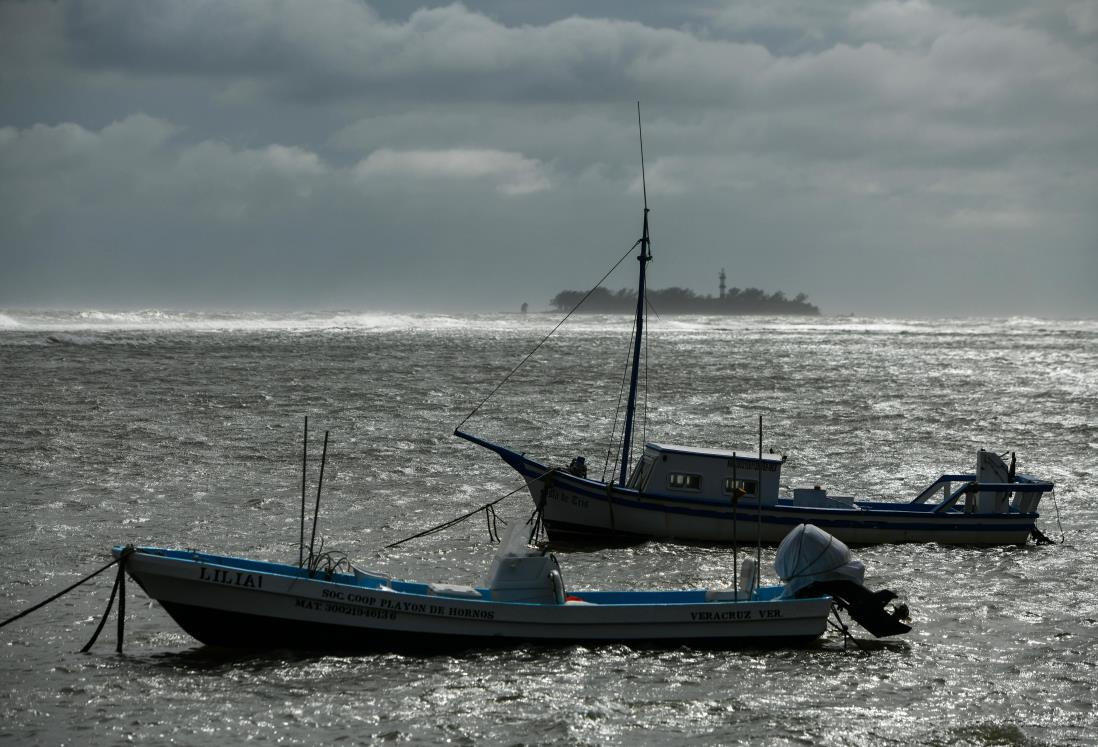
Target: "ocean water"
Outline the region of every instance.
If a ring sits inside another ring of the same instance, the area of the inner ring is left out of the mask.
[[[1056,481],[1055,497],[1042,502],[1040,527],[1060,545],[1018,547],[879,546],[856,549],[872,584],[896,589],[912,609],[913,633],[858,649],[832,635],[803,649],[708,651],[601,646],[537,647],[437,656],[225,652],[202,648],[130,583],[124,655],[115,654],[113,618],[91,654],[79,654],[107,602],[112,571],[0,632],[0,741],[23,744],[375,743],[582,744],[1062,745],[1098,742],[1098,591],[1098,321],[950,319],[665,317],[651,320],[644,433],[651,440],[751,450],[762,414],[765,445],[789,454],[782,481],[871,498],[908,499],[941,472],[971,470],[978,447],[1018,453],[1019,471]],[[484,574],[493,552],[482,517],[390,551],[384,545],[501,496],[520,484],[505,464],[450,432],[558,321],[548,315],[228,314],[148,312],[7,312],[0,320],[0,618],[14,614],[106,563],[115,543],[159,544],[291,562],[297,557],[303,415],[311,419],[310,497],[314,489],[323,431],[331,431],[318,535],[359,564],[420,580],[474,583]],[[464,427],[557,464],[583,453],[597,475],[604,466],[629,335],[628,318],[577,317],[544,345]],[[680,588],[729,584],[733,567],[727,550],[656,542],[559,554],[569,587]],[[533,507],[523,492],[499,505],[501,519],[522,522]],[[769,579],[773,551],[763,550]]]

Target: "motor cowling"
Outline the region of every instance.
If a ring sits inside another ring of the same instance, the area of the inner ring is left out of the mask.
[[[549,604],[561,604],[565,602],[564,587],[559,564],[555,556],[529,545],[527,541],[529,526],[516,526],[509,531],[491,564],[484,585],[490,590],[492,600],[499,601]]]
[[[890,590],[872,591],[864,585],[864,565],[852,557],[848,546],[812,524],[801,524],[789,533],[780,543],[775,560],[775,570],[785,584],[784,598],[807,597],[829,595],[839,607],[847,611],[854,620],[876,637],[907,633],[912,628],[901,621],[909,616],[906,605],[900,605],[889,611],[885,606],[898,596]]]

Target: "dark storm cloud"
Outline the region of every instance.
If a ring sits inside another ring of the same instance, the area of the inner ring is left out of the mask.
[[[633,99],[643,99],[656,237],[673,253],[657,282],[707,289],[717,268],[735,267],[736,283],[807,292],[829,310],[1011,313],[1096,311],[1091,285],[1098,275],[1098,224],[1093,207],[1098,178],[1098,69],[1094,41],[1098,20],[1092,3],[816,3],[807,1],[580,6],[554,11],[509,3],[431,4],[418,8],[387,2],[99,2],[0,4],[0,240],[8,272],[0,280],[0,305],[94,303],[96,298],[143,303],[387,304],[409,299],[407,288],[427,288],[438,305],[483,306],[490,292],[506,307],[582,284],[636,232],[637,170]],[[1005,286],[1022,271],[1032,292],[1011,296],[966,293],[973,278]]]

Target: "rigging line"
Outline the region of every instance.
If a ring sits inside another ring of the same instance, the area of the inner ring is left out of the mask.
[[[642,415],[642,434],[641,442],[643,447],[647,440],[647,421],[649,394],[649,372],[648,368],[649,356],[649,339],[650,341],[648,318],[648,309],[646,303],[645,313],[644,354],[644,395]]]
[[[623,448],[625,437],[625,428],[623,423],[623,428],[615,450],[614,472],[618,472],[618,455],[620,454],[624,459]],[[637,339],[639,318],[634,320],[627,351],[632,350],[634,342]],[[623,372],[623,392],[626,377],[630,374],[631,370],[630,358],[632,357],[630,353],[627,357],[625,366]],[[642,328],[641,334],[647,339],[647,330]],[[630,444],[630,458],[632,455],[632,451],[633,441]]]
[[[649,298],[646,293],[646,297],[645,301],[647,309],[651,311],[656,316],[657,320],[662,322],[662,318],[658,311],[651,302]]]
[[[625,253],[604,275],[573,307],[554,327],[497,385],[454,429],[459,429],[478,412],[489,399],[496,394],[499,390],[534,354],[576,311],[631,253],[642,240],[638,239]]]
[[[393,543],[384,546],[384,549],[391,549],[410,541],[454,526],[503,501],[527,487],[526,482],[508,493],[465,514]],[[541,480],[555,472],[558,468],[551,468],[530,481],[536,481]]]
[[[620,447],[624,439],[624,427],[620,438],[615,444],[616,427],[621,410],[622,400],[625,390],[626,382],[628,378],[630,352],[636,330],[636,322],[634,321],[629,339],[629,343],[626,347],[626,360],[623,369],[622,380],[609,439],[607,454],[604,463],[604,468],[601,481],[606,482],[606,470],[610,463],[611,452],[615,453],[613,469],[616,470],[618,462],[616,454],[620,452]]]
[[[635,323],[629,339],[630,344],[626,346],[627,355],[625,364],[623,368],[623,374],[615,411],[610,432],[608,436],[608,446],[601,478],[602,482],[606,482],[606,473],[610,463],[611,454],[615,449],[615,444],[616,428],[621,409],[622,399],[624,394],[629,365],[628,358],[628,351],[631,345],[635,328]],[[615,458],[614,466],[616,467],[617,462]]]

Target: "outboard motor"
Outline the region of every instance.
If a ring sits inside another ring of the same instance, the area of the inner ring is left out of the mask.
[[[492,562],[484,584],[491,592],[491,600],[502,601],[549,604],[565,602],[565,592],[559,564],[554,555],[531,546],[527,542],[529,525],[520,525],[511,528]]]
[[[863,585],[865,567],[860,561],[853,559],[847,545],[812,524],[801,524],[789,533],[778,546],[774,569],[786,585],[781,597],[788,598],[828,595],[858,623],[876,637],[895,635],[909,632],[911,628],[902,622],[908,615],[907,605],[901,605],[890,611],[884,607],[898,595],[889,590],[873,592]]]
[[[977,454],[976,475],[976,480],[981,483],[1006,483],[1013,482],[1011,472],[1002,458],[996,453],[980,449]],[[1008,492],[995,492],[982,490],[977,493],[975,508],[975,513],[1006,513],[1008,509]]]

